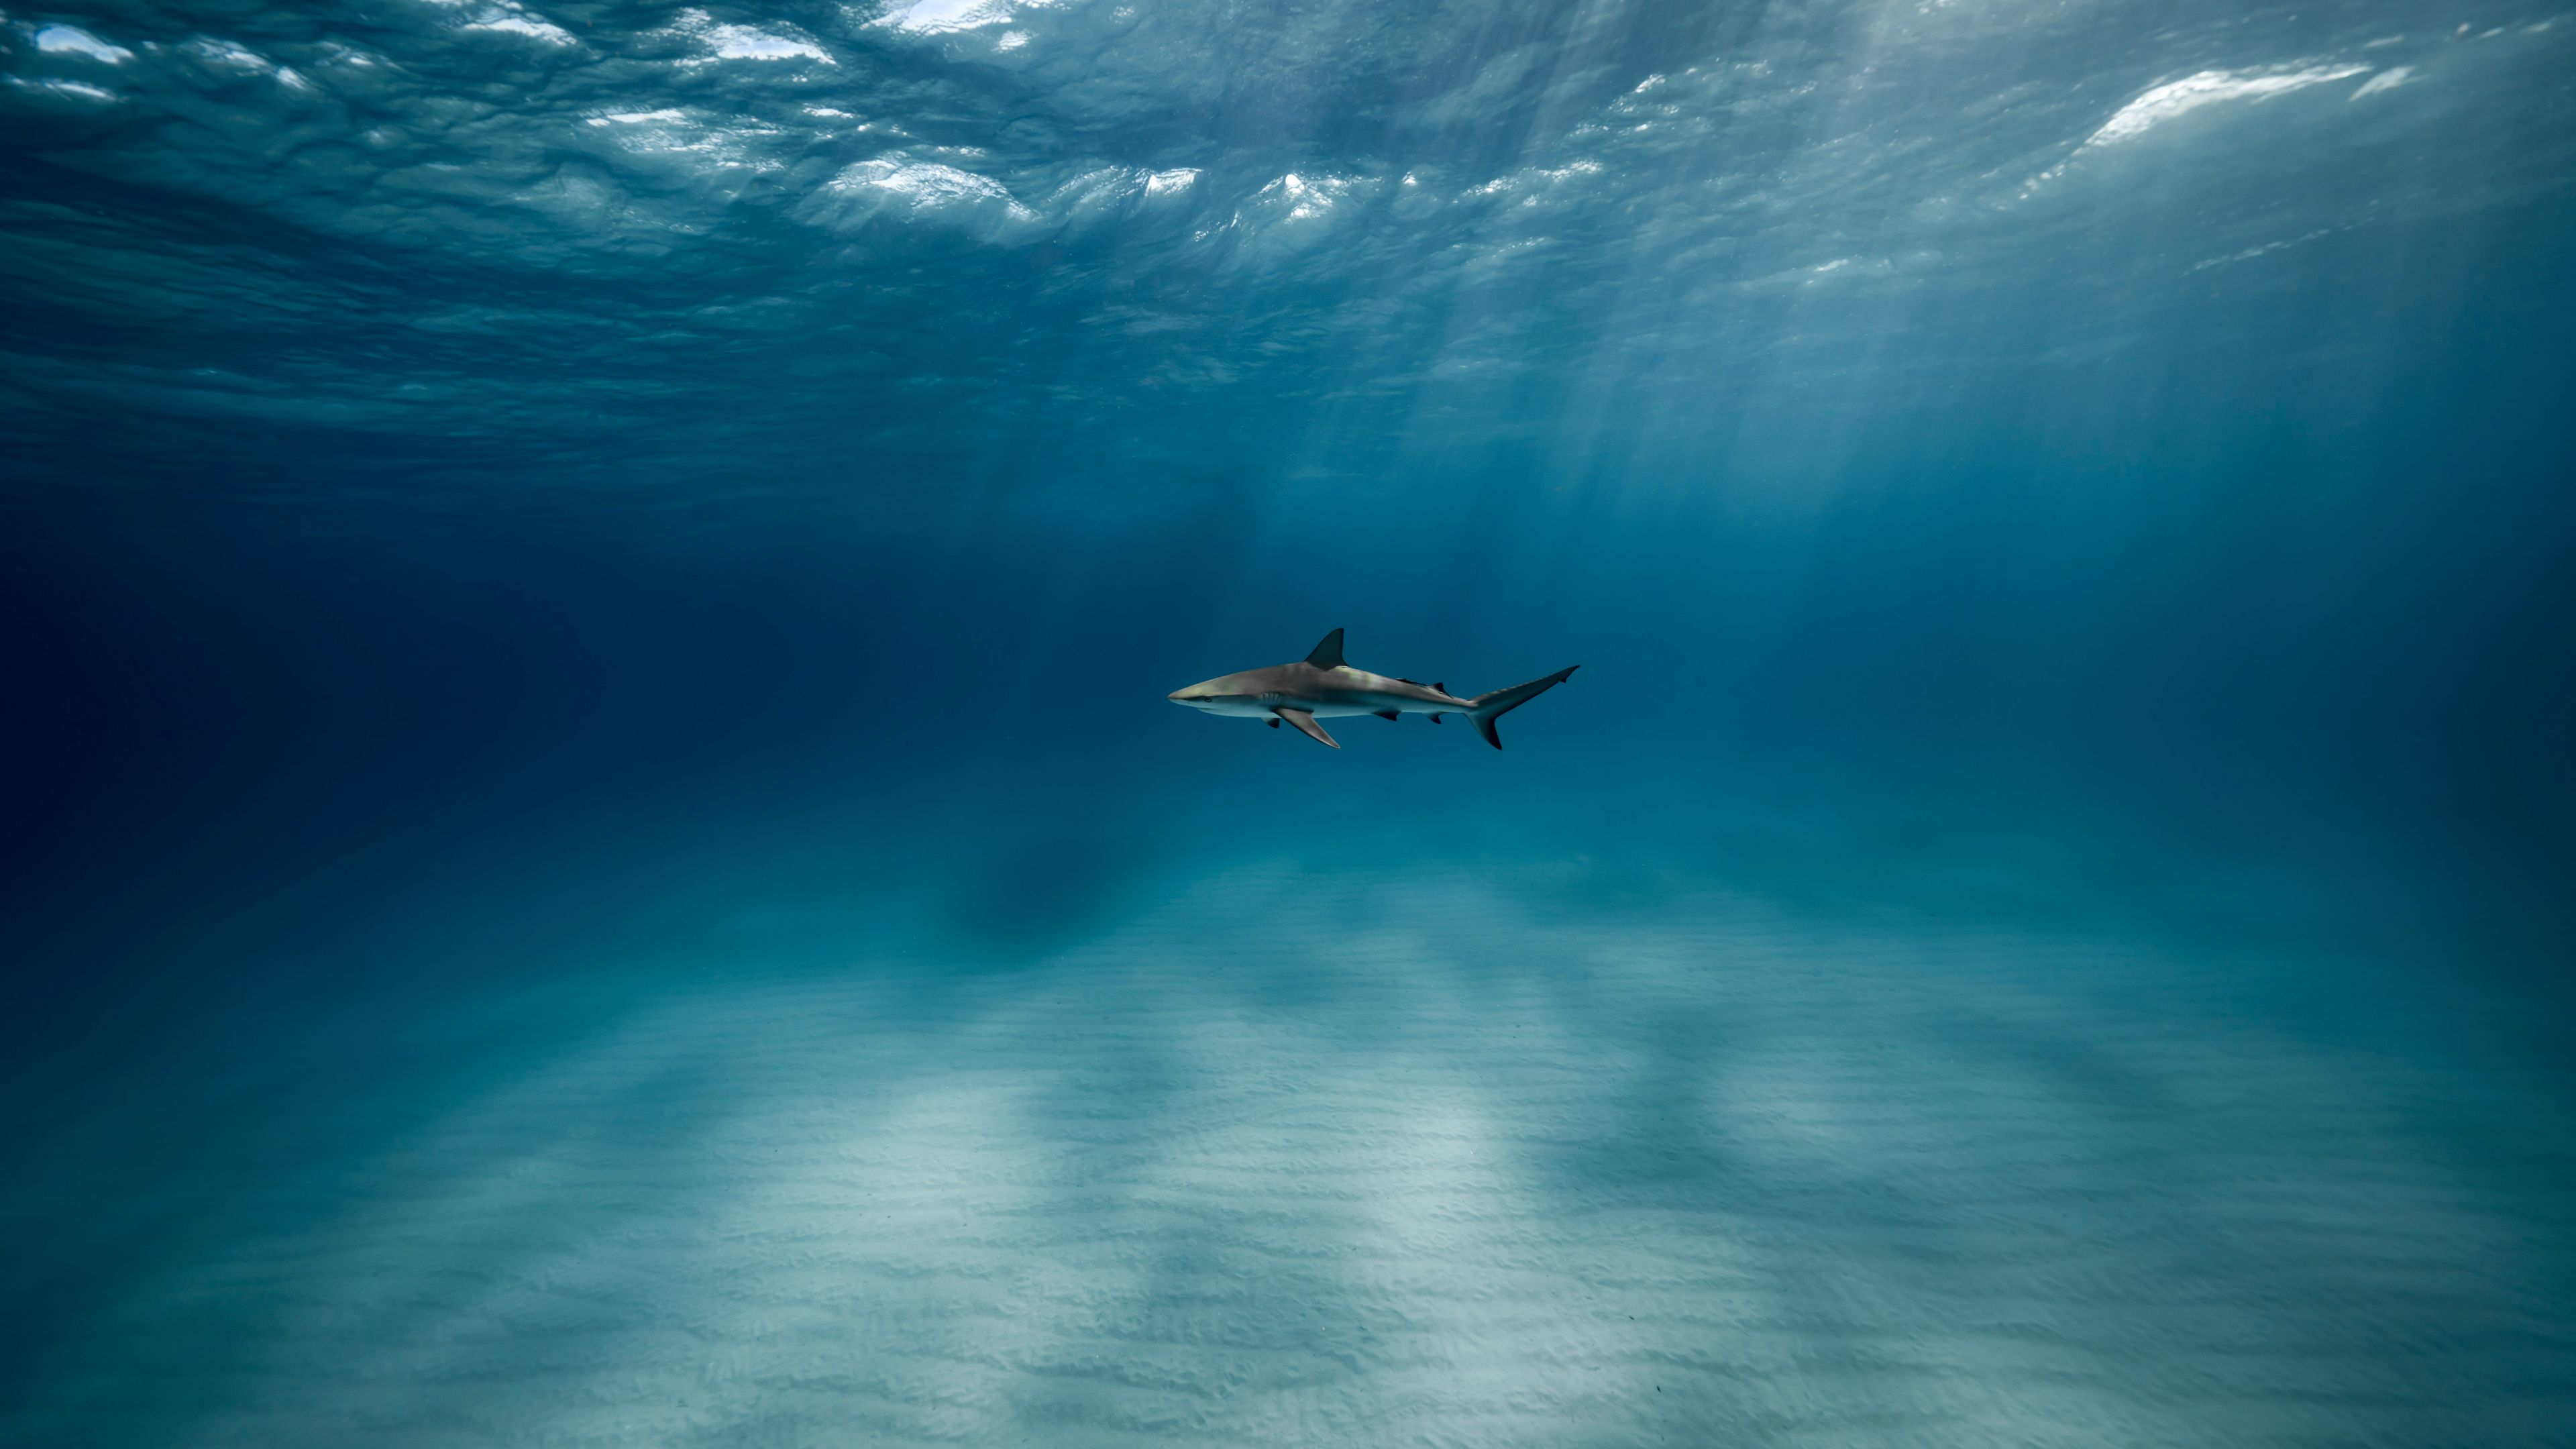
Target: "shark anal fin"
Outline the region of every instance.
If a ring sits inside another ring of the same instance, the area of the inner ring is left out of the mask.
[[[1374,711],[1380,717],[1391,721],[1400,720],[1400,712],[1393,710]]]
[[[1283,707],[1274,710],[1274,719],[1284,720],[1304,733],[1329,747],[1339,749],[1338,742],[1316,723],[1311,713],[1304,710]]]
[[[1305,662],[1310,666],[1321,669],[1330,669],[1342,667],[1344,663],[1343,654],[1344,628],[1336,628],[1324,637],[1310,653]]]

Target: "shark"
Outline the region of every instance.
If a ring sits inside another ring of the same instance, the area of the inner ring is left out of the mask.
[[[1348,665],[1343,656],[1345,629],[1335,627],[1304,660],[1217,677],[1168,694],[1172,702],[1213,715],[1264,718],[1274,730],[1284,723],[1337,750],[1341,745],[1318,723],[1317,718],[1374,715],[1393,721],[1408,713],[1427,714],[1435,725],[1452,713],[1468,718],[1494,749],[1503,748],[1495,723],[1499,717],[1567,679],[1581,666],[1571,666],[1536,680],[1468,698],[1450,694],[1444,685],[1374,674]]]

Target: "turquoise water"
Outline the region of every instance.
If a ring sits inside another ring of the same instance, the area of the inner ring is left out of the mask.
[[[0,602],[12,644],[0,831],[0,1443],[2552,1445],[2576,1422],[2576,1085],[2567,1072],[2576,549],[2567,430],[2576,19],[2539,6],[1020,4],[716,7],[398,2],[386,9],[117,5],[0,13]],[[1464,721],[1329,719],[1342,749],[1165,701],[1194,680],[1299,658],[1336,627],[1355,666],[1478,693],[1581,665],[1484,745]]]

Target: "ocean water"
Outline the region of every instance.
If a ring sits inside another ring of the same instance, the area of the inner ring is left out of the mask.
[[[2576,1439],[2576,692],[2575,13],[2539,4],[982,1],[722,6],[391,0],[372,7],[117,3],[0,14],[0,1445],[2564,1445]],[[1582,666],[1482,743],[1464,721],[1330,719],[1342,749],[1166,702],[1192,681],[1300,657],[1339,627],[1354,665],[1478,692]]]

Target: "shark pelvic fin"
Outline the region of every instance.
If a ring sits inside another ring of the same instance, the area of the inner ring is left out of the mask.
[[[1392,710],[1374,711],[1379,717],[1392,721],[1400,720],[1400,712]]]
[[[1429,715],[1430,721],[1436,725],[1442,723],[1443,715],[1439,713],[1434,713]]]
[[[1308,665],[1321,669],[1344,667],[1343,653],[1344,629],[1336,628],[1324,637],[1305,660]]]
[[[1281,719],[1318,741],[1338,750],[1338,742],[1316,723],[1311,712],[1285,707],[1274,710],[1274,718]]]

